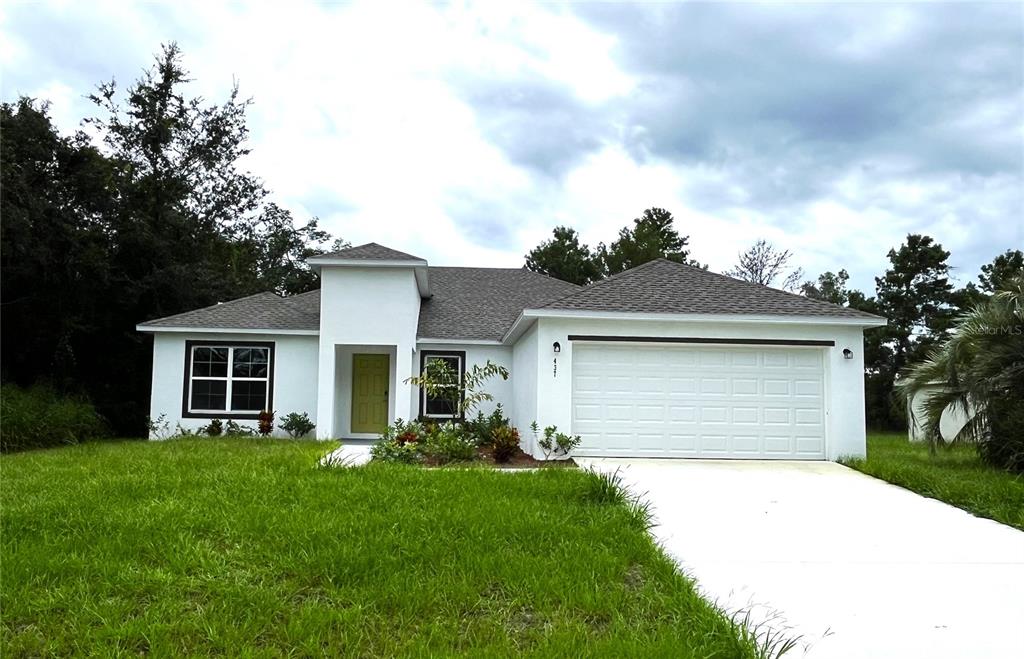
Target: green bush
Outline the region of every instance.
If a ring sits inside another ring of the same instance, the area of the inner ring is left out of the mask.
[[[386,462],[394,462],[406,464],[420,463],[424,460],[426,440],[428,433],[426,426],[415,421],[406,423],[401,419],[397,419],[394,424],[387,427],[382,435],[381,440],[371,447],[371,456],[374,460]]]
[[[504,416],[502,407],[499,403],[490,415],[486,416],[481,412],[478,413],[475,419],[466,421],[464,425],[468,431],[474,436],[478,446],[492,445],[494,432],[501,428],[506,428],[510,427],[510,420]]]
[[[287,415],[279,418],[282,422],[279,428],[286,431],[290,437],[295,438],[303,437],[316,428],[315,423],[313,423],[306,412],[300,413],[292,412]]]
[[[225,434],[229,436],[244,437],[250,437],[256,435],[256,430],[251,427],[241,425],[232,420],[227,420],[225,427]]]
[[[492,449],[493,457],[496,463],[507,463],[520,447],[520,437],[518,431],[514,428],[506,425],[495,429],[492,433]]]
[[[476,438],[463,427],[454,423],[448,422],[438,427],[427,435],[425,450],[426,457],[439,464],[473,460],[478,456]]]
[[[4,452],[77,443],[103,435],[107,426],[90,403],[85,400],[60,395],[48,387],[38,386],[27,389],[5,383],[0,389],[0,451]]]
[[[1024,400],[1008,398],[990,404],[991,410],[989,416],[990,428],[982,432],[977,445],[979,456],[984,462],[1001,469],[1024,475]]]
[[[212,419],[207,426],[200,429],[200,432],[211,437],[218,437],[223,434],[223,422],[219,419]]]
[[[567,457],[572,450],[579,446],[582,441],[580,435],[569,435],[559,432],[556,426],[549,426],[544,428],[543,437],[538,440],[538,445],[542,450],[546,460],[555,459],[559,459]],[[532,422],[531,428],[536,436],[538,430],[536,422]]]
[[[409,464],[416,464],[422,462],[424,458],[422,444],[414,442],[400,443],[393,439],[381,441],[373,445],[370,451],[372,459],[376,461]]]

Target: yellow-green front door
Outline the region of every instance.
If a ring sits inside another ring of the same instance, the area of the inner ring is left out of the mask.
[[[388,419],[388,392],[390,371],[388,354],[354,354],[353,359],[351,433],[380,433],[386,428]]]

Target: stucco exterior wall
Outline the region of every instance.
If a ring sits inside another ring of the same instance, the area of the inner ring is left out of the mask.
[[[533,453],[537,450],[535,444],[536,440],[530,430],[530,426],[537,418],[537,376],[539,355],[538,354],[538,333],[536,325],[519,338],[513,347],[513,371],[512,386],[514,403],[510,417],[514,426],[519,430],[523,449],[528,452]]]
[[[538,369],[536,381],[537,421],[540,426],[555,425],[563,432],[572,432],[572,360],[573,344],[568,339],[569,334],[638,336],[826,340],[834,340],[836,345],[830,348],[813,348],[825,351],[826,425],[826,458],[832,460],[847,456],[865,456],[866,450],[863,379],[863,333],[859,327],[823,324],[737,323],[699,322],[623,319],[541,318],[537,319]],[[846,347],[853,351],[853,359],[844,359],[842,352]],[[561,352],[556,357],[551,348],[556,340],[561,346]]]
[[[923,428],[924,422],[924,404],[930,394],[939,391],[941,387],[937,385],[932,388],[919,391],[909,403],[911,412],[908,416],[908,435],[910,441],[925,441]],[[965,413],[961,410],[947,407],[940,416],[940,434],[945,441],[952,441],[974,414]]]
[[[158,333],[153,336],[153,361],[150,417],[154,420],[164,415],[172,434],[179,423],[182,428],[194,431],[208,424],[214,416],[206,418],[183,418],[182,414],[185,380],[185,344],[186,340],[201,341],[229,341],[243,344],[255,341],[275,343],[273,394],[273,404],[278,417],[291,412],[308,413],[312,419],[316,417],[317,391],[318,344],[317,336],[304,336],[261,334],[203,333]],[[256,420],[236,420],[240,425],[256,428]],[[287,436],[275,424],[274,436]]]
[[[319,343],[317,422],[317,436],[321,438],[344,437],[364,437],[348,432],[348,416],[339,416],[350,393],[350,380],[338,379],[343,377],[344,361],[340,361],[336,346],[363,346],[363,352],[371,352],[372,347],[392,354],[392,373],[399,381],[393,380],[389,403],[390,421],[411,407],[411,388],[397,384],[411,373],[420,303],[420,297],[412,267],[339,267],[323,266],[321,273],[321,319]]]

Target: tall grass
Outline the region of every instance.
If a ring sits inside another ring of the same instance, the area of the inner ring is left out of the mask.
[[[939,446],[935,454],[931,454],[925,442],[909,442],[905,434],[872,433],[867,439],[867,458],[843,460],[848,466],[926,496],[940,500],[978,515],[1024,530],[1024,475],[1011,473],[988,465],[979,458],[976,447],[964,444]]]
[[[72,447],[0,456],[0,539],[3,657],[68,655],[419,656],[653,656],[742,658],[762,655],[753,636],[705,600],[642,530],[637,514],[588,473],[563,469],[511,474],[476,469],[430,470],[399,465],[372,465],[349,469],[315,469],[327,446],[311,442],[233,439],[183,439],[160,442],[89,443]]]
[[[102,435],[106,425],[90,403],[83,399],[59,395],[54,389],[40,385],[25,389],[12,384],[4,384],[0,389],[0,452],[78,443]]]

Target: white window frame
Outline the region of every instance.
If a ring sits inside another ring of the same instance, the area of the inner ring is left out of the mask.
[[[435,351],[426,351],[422,363],[424,372],[428,362],[432,359],[438,359],[453,358],[458,360],[458,368],[456,372],[458,376],[458,383],[450,386],[461,388],[464,382],[464,377],[466,366],[466,355],[462,352],[457,352]],[[436,419],[460,419],[461,415],[457,411],[452,414],[432,414],[428,413],[427,400],[427,392],[426,388],[421,388],[421,416],[425,418]]]
[[[196,415],[229,417],[233,415],[257,415],[265,409],[271,399],[272,374],[274,354],[272,347],[265,345],[249,345],[241,343],[234,345],[196,342],[190,346],[190,351],[188,357],[188,375],[187,412]],[[231,408],[232,400],[233,381],[254,381],[267,383],[263,409],[249,410],[236,410]],[[192,403],[193,384],[196,380],[211,381],[226,381],[225,410],[193,408]],[[262,350],[267,351],[267,375],[263,377],[249,377],[233,376],[234,352],[239,349]],[[195,356],[196,350],[201,348],[212,349],[224,349],[228,350],[228,356],[226,376],[200,376],[194,375]]]

